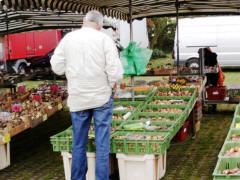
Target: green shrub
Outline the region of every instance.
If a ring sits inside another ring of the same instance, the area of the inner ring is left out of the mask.
[[[153,51],[151,59],[164,58],[168,57],[166,56],[168,55],[161,50],[157,49],[153,49]]]

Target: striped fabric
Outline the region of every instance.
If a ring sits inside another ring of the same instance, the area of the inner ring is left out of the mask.
[[[105,15],[114,17],[120,19],[127,20],[129,16],[129,0],[0,0],[0,11],[5,4],[8,9],[17,10],[39,9],[48,10],[57,10],[62,11],[80,12],[84,14],[91,10],[95,9],[101,11]],[[182,0],[178,0],[180,5],[179,13],[183,15],[209,14],[238,14],[240,11],[240,0]],[[175,0],[132,0],[133,18],[139,18],[153,16],[175,16],[176,14]]]

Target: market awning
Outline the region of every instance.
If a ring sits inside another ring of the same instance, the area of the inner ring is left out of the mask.
[[[176,1],[180,7],[179,8],[179,14],[185,15],[200,14],[240,14],[240,1],[238,0],[180,0],[120,0],[122,1],[116,0],[57,0],[0,0],[0,10],[3,10],[5,4],[8,9],[17,10],[31,10],[35,9],[44,10],[52,10],[78,12],[85,13],[91,10],[95,9],[101,11],[105,15],[115,17],[119,19],[127,20],[129,16],[129,7],[131,3],[132,5],[133,18],[139,18],[153,16],[176,16]]]
[[[15,33],[19,32],[35,30],[42,29],[52,29],[73,28],[77,28],[81,27],[83,19],[83,15],[74,13],[63,13],[49,12],[34,10],[36,11],[16,11],[14,12],[10,11],[6,13],[1,13],[0,16],[0,35],[2,35],[9,33]]]

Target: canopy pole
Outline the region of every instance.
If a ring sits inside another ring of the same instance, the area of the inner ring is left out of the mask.
[[[178,77],[180,75],[180,71],[179,66],[180,66],[179,59],[179,5],[180,5],[178,0],[176,0],[175,4],[176,10],[176,25],[177,37],[177,41],[176,46],[177,44],[177,73]]]
[[[132,0],[129,0],[129,16],[130,30],[130,41],[133,41],[133,27],[132,22],[133,24],[132,15]],[[132,101],[134,101],[135,100],[134,95],[134,76],[131,76],[131,87],[132,87],[131,91]]]
[[[7,57],[9,61],[10,59],[10,49],[9,44],[10,46],[9,39],[9,29],[8,18],[7,9],[5,6],[4,8],[6,12],[6,17],[5,15],[6,21],[6,25],[7,35],[7,39],[8,53],[8,57]],[[4,69],[7,73],[7,60],[5,57],[4,64]]]

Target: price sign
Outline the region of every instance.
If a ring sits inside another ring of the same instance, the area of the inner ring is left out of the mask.
[[[8,134],[4,136],[4,142],[6,143],[10,142],[10,134]]]
[[[47,114],[46,114],[44,115],[43,116],[43,121],[46,121],[48,117],[47,118]]]
[[[62,108],[62,104],[58,104],[58,110],[61,110]]]

